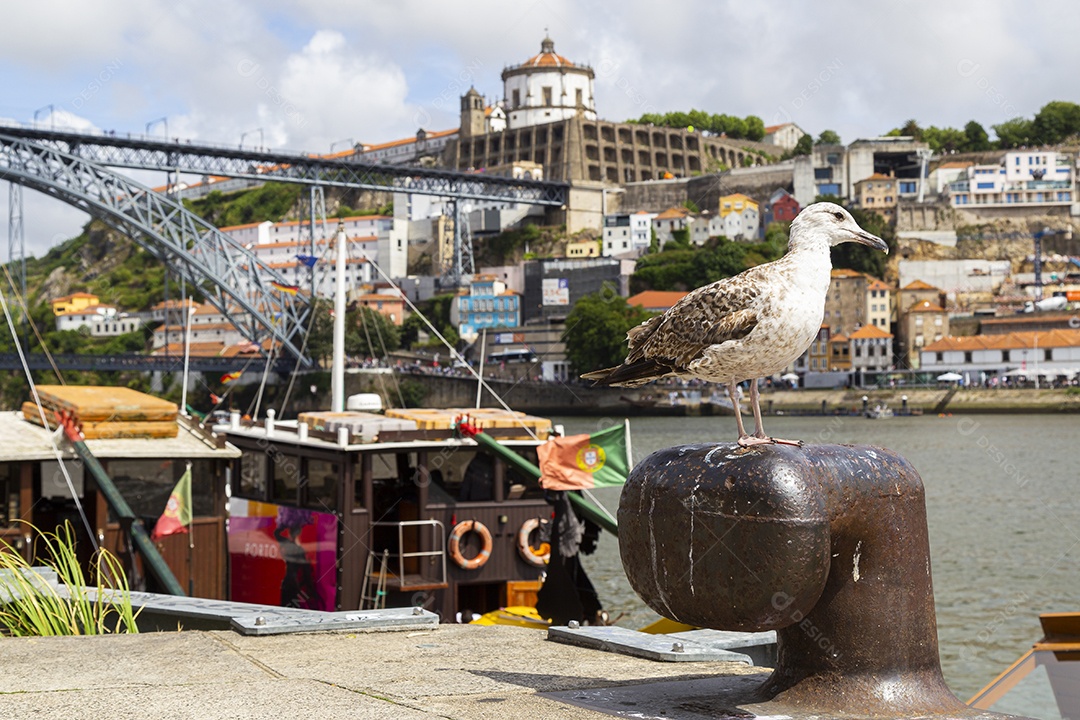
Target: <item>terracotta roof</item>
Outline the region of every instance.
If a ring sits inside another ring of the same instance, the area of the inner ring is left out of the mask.
[[[225,345],[221,342],[191,342],[189,348],[189,355],[193,357],[216,357],[221,355]],[[184,352],[184,347],[182,343],[170,343],[167,345],[156,349],[150,354],[156,356],[168,355],[175,356],[181,356]]]
[[[574,63],[554,52],[554,41],[549,37],[545,37],[542,42],[541,47],[541,52],[525,61],[521,66],[544,67],[575,67]]]
[[[863,182],[863,180],[884,180],[895,179],[891,176],[880,173],[875,172],[870,176],[857,182]]]
[[[368,293],[358,297],[357,300],[361,302],[387,302],[404,303],[404,297],[386,294],[372,293]]]
[[[901,288],[901,290],[936,290],[940,292],[939,288],[933,286],[920,280],[916,280]]]
[[[627,301],[628,305],[634,306],[639,305],[645,308],[669,308],[688,294],[687,292],[679,291],[660,291],[650,290],[639,293],[628,298]]]
[[[224,330],[226,331],[237,330],[236,326],[232,323],[228,322],[212,323],[193,324],[191,328],[193,334],[213,330]],[[168,332],[185,332],[187,328],[183,325],[173,325],[169,326],[163,325],[154,330],[155,335],[162,334]]]
[[[893,338],[892,334],[882,330],[877,325],[865,325],[849,335],[849,339],[876,339]]]
[[[768,126],[763,129],[766,135],[772,134],[782,128],[789,126],[794,125],[794,123],[784,123],[776,125]]]
[[[675,206],[667,209],[655,216],[654,220],[677,219],[682,219],[687,217],[690,213],[690,212],[687,208]]]
[[[830,343],[844,343],[848,342],[848,337],[841,333],[836,335],[835,335],[830,338]]]
[[[835,279],[856,278],[861,278],[868,277],[864,274],[850,269],[842,268],[836,268],[831,271],[831,278]]]
[[[915,312],[942,313],[946,312],[945,309],[934,303],[928,301],[924,301],[920,303],[917,303],[910,308],[909,308],[908,312]]]
[[[229,226],[224,226],[217,229],[222,232],[233,231],[243,229],[247,229],[259,226],[270,221],[262,221],[258,222],[244,224]]]
[[[982,335],[957,337],[951,336],[945,337],[924,347],[925,351],[937,352],[948,351],[972,351],[990,349],[1023,349],[1069,347],[1080,347],[1080,329],[1054,329],[1056,330],[1020,332],[995,335]]]
[[[872,290],[883,290],[890,291],[894,290],[894,288],[880,280],[875,279],[869,284],[867,289]]]
[[[384,149],[416,143],[419,140],[414,136],[408,138],[404,138],[375,145],[366,146],[362,154]],[[427,132],[424,139],[427,140],[435,139],[455,134],[459,132],[458,127],[441,131],[431,131]]]

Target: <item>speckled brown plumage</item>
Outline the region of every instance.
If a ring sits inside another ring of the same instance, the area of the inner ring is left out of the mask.
[[[772,376],[790,366],[809,346],[821,326],[830,279],[830,246],[854,240],[888,251],[883,241],[861,229],[846,210],[831,203],[818,203],[805,208],[792,224],[788,251],[782,258],[694,290],[661,315],[651,318],[628,332],[628,358],[618,366],[581,375],[600,384],[635,387],[667,375],[724,383],[731,387],[744,380]]]

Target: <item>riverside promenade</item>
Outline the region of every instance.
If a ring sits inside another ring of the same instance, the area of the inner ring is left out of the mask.
[[[736,662],[658,662],[547,641],[545,632],[515,627],[443,625],[429,629],[388,632],[341,632],[248,637],[229,631],[193,631],[88,637],[0,638],[0,718],[76,720],[82,718],[196,719],[237,718],[328,718],[407,720],[426,718],[597,719],[613,717],[565,702],[574,692],[722,675],[743,675],[769,672]],[[545,693],[568,693],[557,699]]]

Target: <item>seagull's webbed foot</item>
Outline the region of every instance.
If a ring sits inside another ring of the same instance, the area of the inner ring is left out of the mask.
[[[740,437],[736,443],[741,447],[747,448],[753,446],[773,444],[775,442],[772,438],[766,437],[759,437],[755,435],[748,435],[748,434]]]

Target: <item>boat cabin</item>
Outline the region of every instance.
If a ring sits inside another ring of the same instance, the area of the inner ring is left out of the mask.
[[[228,535],[232,600],[327,610],[343,610],[421,605],[449,622],[509,605],[534,605],[544,567],[537,533],[553,514],[538,483],[466,439],[456,438],[447,420],[456,411],[418,411],[413,420],[361,413],[315,413],[295,421],[243,424],[235,414],[227,424],[214,427],[241,451],[230,487]],[[536,441],[512,421],[487,430],[508,447],[536,463]],[[546,439],[551,422],[529,417],[541,440]]]
[[[192,470],[193,533],[165,536],[155,543],[184,589],[200,597],[225,599],[227,591],[227,569],[225,553],[225,487],[228,474],[240,451],[181,417],[174,437],[90,439],[85,442],[134,512],[150,530],[164,509],[174,487],[190,462]],[[145,576],[141,559],[132,555],[118,519],[100,489],[66,442],[54,439],[53,432],[30,422],[19,412],[0,412],[0,540],[21,552],[29,561],[34,559],[36,531],[50,532],[67,522],[71,525],[80,557],[88,566],[93,547],[86,539],[86,528],[56,455],[59,447],[68,476],[98,543],[120,557],[135,575],[131,580],[134,587],[156,590],[152,577]]]

